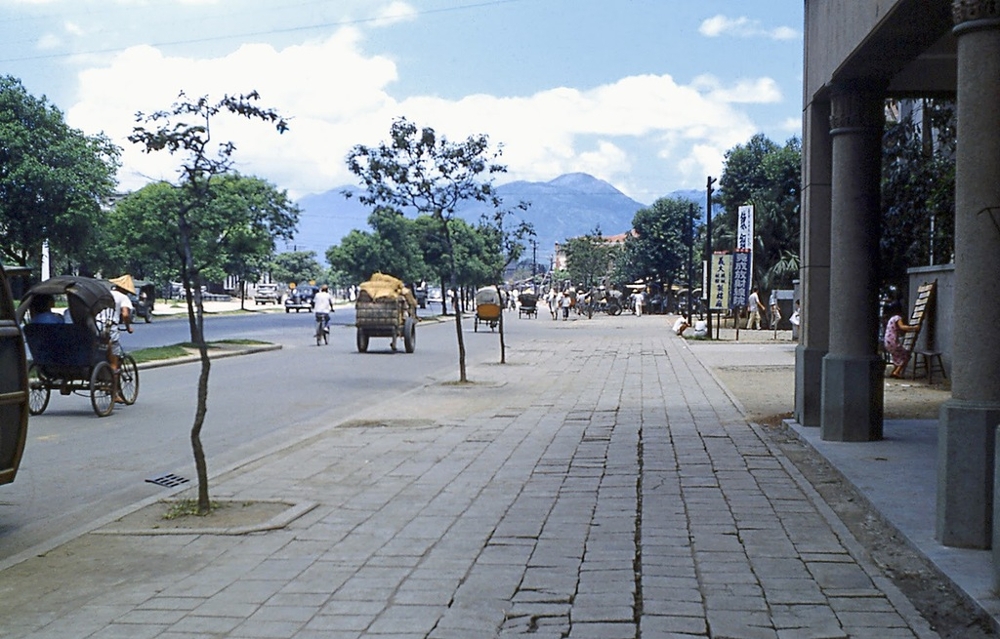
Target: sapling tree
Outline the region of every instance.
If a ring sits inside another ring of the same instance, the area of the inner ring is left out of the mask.
[[[398,118],[391,124],[390,139],[375,146],[357,145],[348,153],[347,163],[349,170],[359,178],[366,191],[357,197],[362,203],[375,207],[385,207],[399,210],[412,209],[432,217],[437,221],[450,265],[451,289],[458,291],[459,271],[450,222],[454,219],[458,207],[463,203],[480,202],[495,210],[502,208],[503,203],[493,184],[494,175],[506,172],[506,166],[497,162],[502,150],[490,151],[488,135],[471,135],[463,141],[453,142],[429,127],[419,128],[405,118]],[[461,313],[456,312],[455,319],[459,358],[459,382],[468,382]]]
[[[176,200],[175,221],[181,253],[181,278],[184,286],[192,339],[200,354],[201,369],[198,382],[196,414],[190,434],[198,479],[197,511],[200,516],[210,512],[207,466],[200,436],[207,412],[208,387],[210,368],[207,345],[204,338],[204,309],[201,289],[202,273],[196,257],[196,249],[203,250],[202,241],[226,242],[225,232],[213,238],[203,232],[202,225],[213,225],[212,215],[219,211],[213,206],[214,190],[213,181],[233,171],[235,146],[231,141],[213,140],[211,124],[218,118],[226,116],[240,117],[273,125],[279,134],[288,130],[287,121],[274,110],[258,106],[259,94],[254,91],[248,94],[233,96],[226,95],[215,103],[207,97],[191,99],[182,92],[170,109],[149,114],[137,113],[135,126],[128,140],[141,146],[145,153],[164,151],[180,157],[179,181],[175,188],[181,194]],[[289,220],[262,218],[255,223],[290,236]]]

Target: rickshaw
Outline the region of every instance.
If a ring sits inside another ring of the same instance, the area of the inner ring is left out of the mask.
[[[154,309],[156,293],[156,285],[152,282],[140,280],[134,280],[134,287],[137,294],[129,296],[134,305],[136,317],[143,318],[146,324],[152,321],[152,314]]]
[[[498,326],[502,309],[502,305],[499,293],[495,287],[485,287],[478,290],[475,295],[476,309],[476,313],[474,325],[474,332],[478,332],[478,327],[480,323],[487,324],[492,331]]]
[[[30,271],[23,267],[5,267],[0,262],[0,362],[4,362],[0,369],[0,485],[11,483],[15,478],[21,461],[26,439],[29,421],[27,364],[23,337],[19,324],[15,319],[14,292],[21,289],[21,285],[30,275]]]
[[[536,295],[532,293],[527,292],[519,295],[518,300],[519,305],[518,312],[518,317],[526,316],[530,318],[536,317],[537,313],[537,305],[538,299]]]
[[[113,313],[115,302],[111,292],[112,284],[105,280],[75,276],[57,276],[30,287],[15,312],[18,323],[31,316],[29,310],[36,296],[46,295],[55,296],[65,295],[69,306],[64,323],[39,323],[28,321],[22,329],[31,354],[31,364],[28,370],[29,386],[29,413],[39,415],[47,409],[52,389],[63,395],[77,394],[89,395],[94,412],[101,417],[111,415],[117,394],[128,406],[136,401],[139,387],[138,366],[128,353],[121,357],[117,376],[108,360],[108,344],[112,327],[110,321],[102,321],[107,314]]]

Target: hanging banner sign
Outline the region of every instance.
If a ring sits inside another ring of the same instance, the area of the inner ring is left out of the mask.
[[[750,272],[752,256],[752,252],[745,250],[737,250],[733,256],[730,309],[741,308],[746,306],[751,286],[751,277]]]
[[[753,248],[754,228],[754,207],[750,205],[739,206],[738,213],[737,237],[736,250],[747,250],[752,252]]]
[[[709,310],[727,310],[730,299],[730,284],[732,277],[732,255],[725,253],[715,253],[712,258],[711,288],[709,298]]]
[[[754,218],[755,209],[753,205],[745,205],[738,208],[736,251],[749,251],[749,261],[748,272],[752,280],[755,223]]]

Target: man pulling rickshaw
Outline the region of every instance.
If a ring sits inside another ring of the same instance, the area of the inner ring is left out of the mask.
[[[29,411],[36,416],[47,408],[52,390],[58,390],[60,394],[90,394],[92,408],[98,416],[110,416],[116,401],[132,405],[138,396],[138,369],[134,359],[123,351],[117,337],[122,328],[131,333],[131,303],[123,291],[128,291],[129,281],[116,282],[76,276],[56,276],[33,286],[26,292],[16,312],[17,322],[25,322],[24,333],[31,355],[32,363],[29,369]],[[66,296],[67,306],[63,323],[47,323],[36,321],[35,309],[41,308],[36,298]]]

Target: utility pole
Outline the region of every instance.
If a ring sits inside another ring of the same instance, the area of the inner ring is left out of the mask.
[[[688,249],[687,272],[687,303],[686,307],[687,311],[686,316],[687,324],[692,326],[693,315],[692,311],[693,285],[693,251],[694,237],[693,220],[695,213],[695,205],[690,203],[687,219],[687,241]]]
[[[537,242],[535,239],[531,239],[530,242],[532,246],[532,292],[537,295],[536,275],[537,271],[536,262],[537,246]]]
[[[712,335],[712,302],[711,298],[712,278],[712,205],[713,185],[717,180],[709,176],[707,180],[706,191],[706,210],[707,214],[706,221],[706,242],[705,253],[706,275],[706,289],[704,293],[707,304],[707,327],[709,340]]]

